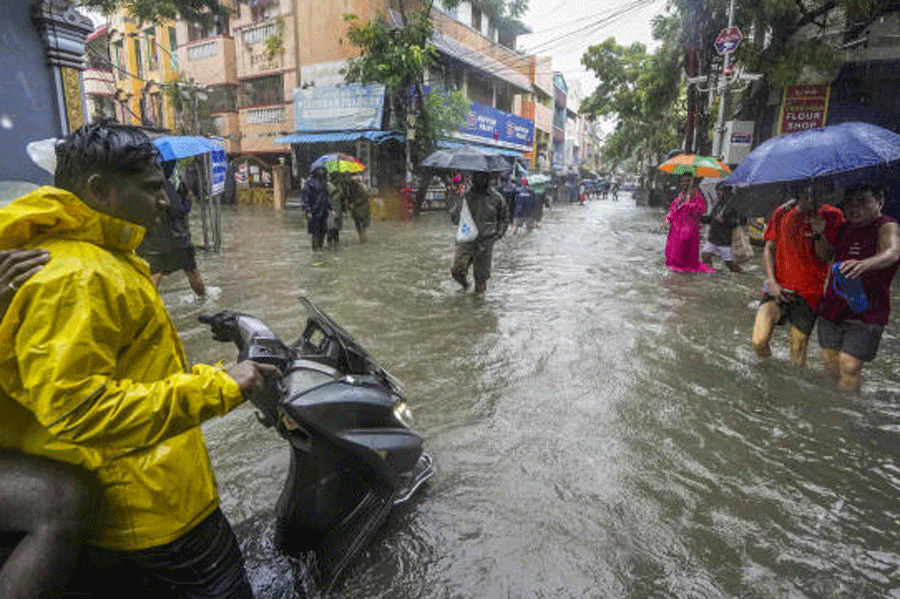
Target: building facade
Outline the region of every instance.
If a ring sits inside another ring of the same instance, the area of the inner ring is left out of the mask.
[[[178,71],[176,27],[174,23],[146,24],[121,12],[108,16],[106,27],[95,32],[94,43],[87,46],[87,59],[91,65],[92,95],[101,96],[109,91],[108,80],[111,71],[115,84],[114,99],[116,104],[115,115],[120,122],[160,129],[173,129],[176,125],[176,117],[172,100],[167,95],[165,85],[175,80]],[[108,51],[104,53],[98,42],[106,43]]]
[[[368,119],[367,130],[349,129],[338,119],[332,124],[323,121],[328,109],[316,113],[319,120],[310,126],[310,107],[345,102],[348,92],[336,89],[345,84],[341,71],[359,50],[347,41],[347,14],[355,14],[360,21],[386,17],[395,27],[403,24],[395,2],[388,0],[256,0],[249,2],[224,1],[232,13],[197,24],[182,22],[147,27],[122,14],[111,16],[104,30],[95,32],[89,52],[92,111],[106,115],[114,108],[118,120],[189,133],[203,133],[197,121],[208,114],[230,157],[252,157],[262,166],[291,161],[295,179],[305,175],[310,158],[326,150],[348,151],[369,162],[402,152],[408,124],[398,122],[388,105]],[[470,103],[469,117],[446,143],[477,143],[543,168],[550,167],[554,95],[549,58],[535,59],[515,49],[516,36],[526,30],[501,28],[474,3],[461,2],[454,10],[443,10],[437,2],[431,12],[438,61],[425,72],[426,89],[437,92],[461,90]],[[371,184],[377,186],[397,173],[378,173],[373,168]],[[180,101],[174,103],[165,90],[176,88]],[[406,0],[410,11],[419,5],[413,0]]]

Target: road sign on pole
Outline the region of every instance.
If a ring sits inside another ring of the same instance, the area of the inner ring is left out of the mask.
[[[714,43],[715,49],[719,55],[723,55],[732,54],[737,48],[743,36],[737,27],[729,27],[721,30]]]

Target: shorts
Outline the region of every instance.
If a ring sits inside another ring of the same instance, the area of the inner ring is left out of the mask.
[[[819,320],[817,333],[820,345],[822,349],[836,350],[851,356],[863,362],[868,362],[875,359],[884,328],[879,325],[854,321],[834,322],[823,318]]]
[[[732,247],[729,245],[715,245],[708,241],[707,241],[701,250],[701,254],[711,254],[719,257],[726,262],[732,262],[733,258]]]
[[[786,303],[777,303],[781,310],[781,317],[776,324],[780,325],[787,322],[807,336],[811,335],[816,319],[816,314],[801,296],[796,299]],[[760,306],[770,301],[776,301],[776,299],[769,294],[765,293],[760,301]]]
[[[195,250],[193,246],[189,246],[184,248],[176,248],[172,251],[167,253],[149,253],[146,257],[149,264],[151,273],[156,274],[160,273],[166,275],[179,270],[189,271],[197,269],[195,258]]]
[[[368,228],[370,225],[370,215],[366,215],[361,217],[355,216],[353,218],[355,226],[358,231],[362,229]]]

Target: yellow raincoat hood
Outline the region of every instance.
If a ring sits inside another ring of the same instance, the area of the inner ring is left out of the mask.
[[[20,287],[0,325],[0,446],[77,464],[93,472],[103,486],[101,505],[91,542],[102,547],[124,550],[149,548],[177,539],[211,513],[218,505],[215,483],[199,424],[208,418],[228,412],[244,399],[232,377],[211,366],[196,365],[189,372],[178,335],[153,285],[147,264],[133,253],[144,234],[144,228],[94,211],[69,192],[44,186],[0,209],[0,248],[45,248],[51,253],[51,261]]]

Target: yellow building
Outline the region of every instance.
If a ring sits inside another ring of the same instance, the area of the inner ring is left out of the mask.
[[[106,28],[106,35],[109,45],[109,58],[115,83],[116,116],[120,122],[154,128],[174,130],[177,124],[175,111],[162,86],[176,79],[178,71],[177,41],[175,22],[165,22],[161,24],[143,23],[120,12],[109,16]]]

